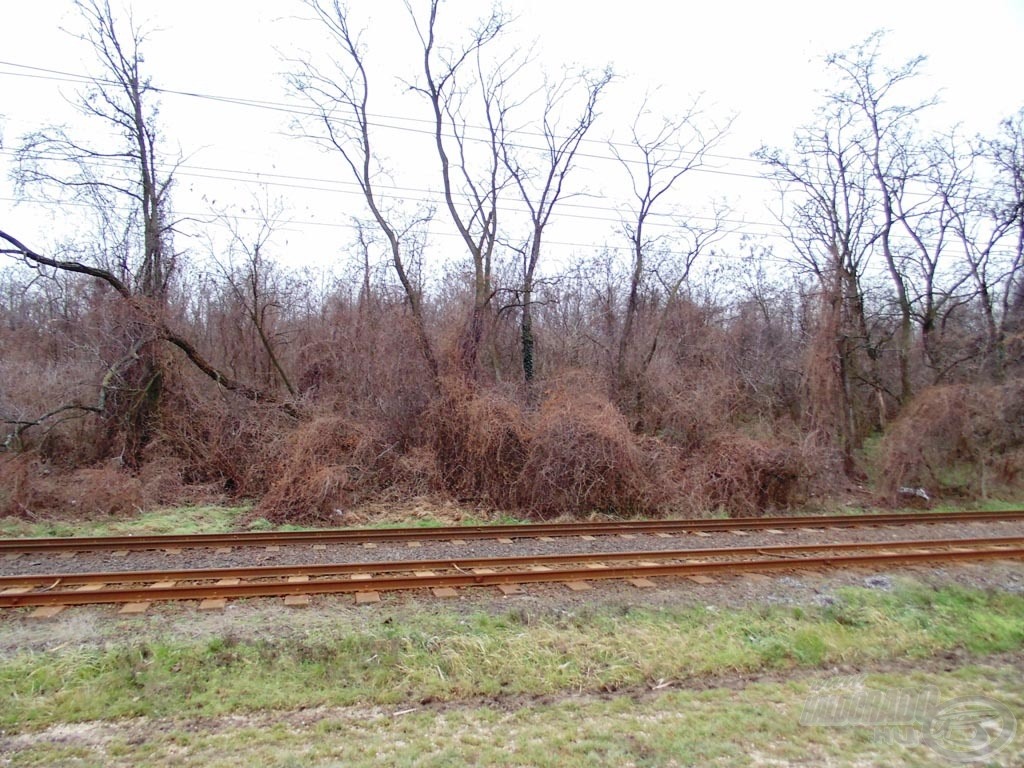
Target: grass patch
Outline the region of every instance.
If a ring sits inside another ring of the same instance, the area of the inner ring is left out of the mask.
[[[187,506],[148,511],[129,517],[89,520],[54,520],[32,521],[12,517],[0,518],[0,537],[90,536],[165,534],[221,533],[237,530],[239,519],[250,510],[250,506],[225,507],[221,506]]]
[[[244,530],[256,532],[317,530],[311,527],[289,524],[275,525],[263,517],[242,523],[251,508],[251,504],[231,507],[217,506],[190,506],[169,508],[139,513],[130,517],[87,520],[59,519],[30,521],[15,517],[0,518],[0,537],[45,537],[212,533],[223,533]],[[469,514],[462,516],[455,522],[418,513],[374,520],[365,524],[338,527],[347,528],[387,528],[400,526],[430,528],[454,525],[469,526],[496,525],[522,525],[537,522],[501,513],[485,516]],[[1020,499],[989,499],[969,504],[939,504],[928,512],[984,511],[1005,511],[1019,509],[1024,501]],[[803,511],[798,514],[859,514],[905,512],[910,513],[923,511],[918,509],[879,509],[844,505]],[[551,522],[566,522],[623,518],[593,515],[588,518],[560,518]],[[715,510],[708,517],[719,518],[728,516],[721,510]]]
[[[793,514],[845,515],[882,514],[920,514],[970,512],[999,512],[1020,510],[1024,504],[1024,497],[1008,493],[1005,497],[980,499],[966,502],[942,501],[926,509],[915,507],[876,507],[845,504],[827,503],[812,510],[795,510]]]
[[[818,608],[769,607],[739,610],[704,608],[586,608],[575,614],[531,613],[527,610],[463,615],[424,608],[405,615],[378,618],[354,629],[324,630],[317,636],[275,640],[241,641],[228,635],[205,641],[145,641],[115,647],[17,654],[0,662],[0,729],[32,729],[56,723],[127,717],[211,716],[316,706],[393,705],[404,702],[454,701],[477,697],[533,696],[571,691],[609,691],[699,676],[808,667],[900,657],[923,658],[958,647],[981,654],[1024,648],[1024,596],[949,587],[937,590],[906,583],[889,593],[856,588],[841,591],[834,605]]]
[[[749,685],[738,689],[672,690],[646,696],[572,697],[544,704],[533,702],[507,708],[478,703],[442,710],[415,708],[395,716],[395,710],[337,709],[319,713],[289,712],[231,721],[142,720],[91,729],[79,736],[62,728],[58,739],[47,734],[11,740],[14,765],[171,766],[186,764],[223,768],[259,765],[274,768],[306,766],[549,766],[587,768],[597,765],[670,766],[828,765],[833,766],[897,765],[923,768],[945,763],[920,740],[919,731],[895,733],[882,729],[801,726],[800,715],[808,696],[828,680],[801,680]],[[1006,704],[1018,720],[1024,720],[1024,698],[1019,683],[1020,668],[969,666],[953,672],[868,675],[862,683],[870,689],[919,690],[929,685],[939,691],[943,701],[983,693]],[[1024,758],[1020,737],[986,761],[989,766],[1019,766]]]
[[[995,512],[1019,510],[1024,502],[1020,496],[1009,496],[1005,498],[993,498],[981,499],[969,504],[940,503],[930,511],[941,512],[976,511]]]
[[[256,518],[243,525],[243,519],[251,509],[251,504],[233,507],[213,506],[176,507],[144,512],[128,517],[91,520],[57,519],[30,521],[16,517],[0,518],[0,537],[46,537],[213,533],[223,533],[243,530],[256,532],[317,530],[313,527],[288,524],[275,525],[264,518]],[[393,519],[373,521],[365,525],[338,526],[342,528],[386,528],[400,526],[433,528],[451,525],[448,521],[418,515],[400,516]],[[496,524],[504,525],[525,524],[529,521],[506,515],[497,515],[492,520],[470,516],[459,521],[457,525],[474,526]]]

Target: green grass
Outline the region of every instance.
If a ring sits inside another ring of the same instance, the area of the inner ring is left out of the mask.
[[[994,512],[1020,510],[1024,505],[1024,497],[1012,494],[999,498],[991,498],[957,502],[953,501],[940,502],[927,509],[916,507],[903,507],[885,508],[844,504],[830,502],[816,507],[812,510],[794,510],[793,514],[848,515],[874,514],[906,514],[945,513],[975,511],[982,512]]]
[[[1019,497],[1009,497],[1005,499],[993,498],[980,500],[967,504],[942,503],[935,506],[932,511],[939,512],[974,511],[984,511],[993,512],[1017,510],[1021,508],[1024,501]]]
[[[165,719],[103,724],[76,737],[73,728],[26,739],[10,750],[11,766],[177,766],[298,768],[308,766],[551,766],[561,768],[591,768],[596,765],[675,766],[827,765],[834,766],[900,765],[922,768],[945,764],[910,731],[898,739],[892,731],[859,727],[801,726],[800,717],[804,704],[828,676],[705,690],[667,690],[641,695],[571,696],[547,702],[528,701],[506,706],[481,701],[454,707],[354,708],[258,715],[251,719],[220,721]],[[933,686],[944,702],[981,693],[1005,704],[1019,721],[1024,721],[1024,703],[1019,666],[968,666],[953,672],[911,672],[866,676],[862,683],[870,689],[914,691]],[[1024,759],[1020,736],[985,762],[990,766],[1019,766]]]
[[[162,534],[217,533],[245,530],[254,531],[294,531],[313,530],[309,527],[288,524],[274,525],[264,518],[258,518],[243,525],[242,520],[251,509],[251,505],[229,506],[187,506],[144,512],[129,517],[92,520],[51,519],[34,522],[12,517],[0,518],[0,537],[92,536]],[[990,499],[969,503],[941,503],[929,511],[939,512],[974,511],[1000,511],[1018,509],[1024,502],[1020,498]],[[447,521],[418,515],[404,518],[400,515],[394,519],[378,520],[361,527],[379,528],[401,526],[429,528],[450,525]],[[459,524],[464,526],[528,524],[532,521],[506,514],[499,514],[486,518],[471,515],[463,518]],[[865,514],[875,512],[921,512],[913,509],[879,509],[843,505],[822,507],[802,514]],[[715,518],[727,516],[720,509],[709,515]]]
[[[923,658],[958,647],[978,655],[1024,648],[1024,596],[948,587],[937,591],[908,582],[891,592],[844,589],[835,604],[820,608],[770,607],[740,610],[704,608],[585,608],[573,615],[516,611],[463,615],[428,608],[284,639],[238,640],[229,634],[200,642],[153,639],[100,648],[14,654],[0,663],[0,729],[41,728],[56,723],[127,717],[211,716],[315,706],[396,705],[404,702],[457,701],[477,697],[537,696],[572,691],[607,691],[711,675],[813,667],[890,658]]]
[[[144,512],[128,517],[93,520],[48,520],[31,522],[20,518],[0,518],[0,537],[86,536],[211,533],[229,532],[237,529],[241,517],[249,511],[250,506],[225,507],[221,506],[185,506]]]
[[[128,517],[93,520],[57,519],[30,521],[14,517],[0,518],[0,537],[97,536],[120,535],[215,533],[243,530],[252,531],[300,531],[315,530],[311,527],[289,524],[275,525],[264,518],[257,518],[243,525],[242,520],[251,509],[251,504],[231,507],[215,506],[187,506],[144,512]],[[402,526],[430,528],[451,525],[443,520],[413,516],[406,518],[399,517],[389,520],[379,520],[362,527],[379,528]],[[460,525],[473,526],[491,524],[513,525],[531,522],[509,515],[499,515],[490,520],[471,516],[461,520]]]

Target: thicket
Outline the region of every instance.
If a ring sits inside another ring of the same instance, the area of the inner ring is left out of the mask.
[[[334,168],[363,194],[356,239],[342,264],[291,272],[274,260],[275,216],[267,211],[250,232],[226,215],[206,254],[175,246],[173,163],[163,162],[154,90],[142,74],[144,35],[120,25],[105,2],[82,0],[85,39],[106,69],[81,96],[80,109],[123,143],[93,147],[46,126],[24,138],[15,153],[18,189],[42,189],[87,208],[79,238],[45,253],[0,230],[0,309],[0,514],[95,514],[218,496],[256,500],[255,515],[278,522],[337,522],[361,503],[427,496],[545,516],[564,514],[759,514],[854,490],[878,476],[877,493],[894,500],[905,486],[922,486],[931,494],[983,495],[1019,486],[1024,466],[1024,110],[1005,122],[994,138],[923,135],[916,117],[930,105],[896,101],[902,84],[916,77],[921,60],[883,67],[879,35],[825,61],[836,82],[816,120],[798,130],[791,150],[763,148],[755,154],[788,203],[778,211],[790,238],[776,251],[753,239],[728,246],[720,207],[693,217],[667,202],[726,134],[694,105],[673,120],[638,111],[629,140],[609,145],[627,198],[616,247],[576,256],[567,267],[546,262],[546,227],[574,186],[577,152],[597,121],[611,72],[585,72],[533,88],[520,81],[530,62],[488,56],[510,21],[496,10],[465,40],[434,48],[436,2],[408,8],[425,47],[417,87],[441,170],[442,212],[428,213],[376,192],[389,170],[376,148],[365,50],[343,6],[308,2],[337,55],[324,62],[295,62],[291,94],[309,101],[301,134],[333,152]],[[426,228],[431,216],[444,218],[456,237],[443,267],[429,265]],[[515,142],[523,125],[535,127],[543,152]],[[484,153],[466,128],[487,126]],[[674,223],[652,234],[656,216]],[[522,215],[505,217],[509,197]]]
[[[666,315],[670,320],[655,362],[623,397],[605,352],[615,339],[602,298],[614,287],[565,279],[557,302],[546,303],[537,313],[538,379],[529,387],[519,378],[514,319],[494,315],[483,363],[473,379],[458,371],[454,341],[441,365],[451,372],[434,380],[407,329],[408,309],[381,283],[368,298],[343,286],[317,299],[307,295],[303,311],[275,316],[278,360],[299,388],[289,413],[277,402],[261,402],[215,386],[181,355],[166,354],[161,400],[146,426],[148,437],[136,468],[122,460],[134,424],[113,407],[102,413],[74,410],[17,434],[10,425],[0,467],[0,510],[4,514],[111,514],[147,506],[210,498],[257,499],[255,515],[277,522],[337,523],[360,503],[432,496],[541,516],[565,514],[761,514],[847,492],[869,472],[879,472],[879,496],[895,498],[900,486],[919,485],[936,494],[982,495],[1018,485],[1024,463],[1024,392],[1015,372],[1005,384],[986,384],[982,358],[960,367],[960,383],[925,388],[886,429],[874,461],[844,467],[841,447],[820,426],[808,378],[815,359],[816,296],[775,286],[719,304],[697,296],[677,296],[666,306],[651,297],[638,336],[644,339]],[[76,280],[43,282],[25,291],[24,272],[6,270],[0,324],[0,405],[6,414],[43,414],[59,403],[91,403],[117,349],[98,355],[104,337],[117,338],[117,296]],[[255,331],[229,303],[185,307],[182,293],[178,330],[203,341],[205,354],[238,379],[269,382],[273,377]],[[866,436],[878,427],[875,392],[864,382],[854,392],[855,418]],[[438,307],[439,338],[457,339],[463,319]],[[567,304],[579,308],[569,330],[562,310]],[[926,385],[930,372],[922,361],[915,374]]]

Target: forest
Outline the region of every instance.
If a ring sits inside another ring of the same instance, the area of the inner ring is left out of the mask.
[[[359,194],[338,217],[357,222],[342,259],[325,268],[293,266],[273,246],[288,203],[266,197],[245,222],[219,214],[198,225],[175,211],[178,158],[160,120],[161,89],[147,76],[146,34],[102,0],[81,0],[81,44],[95,65],[76,105],[95,130],[81,134],[50,124],[2,139],[19,194],[56,201],[59,238],[0,221],[0,515],[105,514],[212,499],[252,501],[253,515],[277,524],[344,524],[363,505],[423,498],[528,515],[752,515],[848,500],[877,504],[1020,494],[1024,465],[1024,105],[1013,105],[987,136],[932,128],[926,118],[936,102],[905,97],[928,64],[922,56],[892,66],[883,32],[825,59],[830,87],[788,146],[753,148],[754,168],[776,190],[774,215],[786,238],[768,241],[737,224],[724,204],[698,216],[672,204],[676,190],[696,186],[730,127],[696,100],[671,115],[605,113],[605,99],[620,77],[609,68],[540,76],[526,51],[507,45],[511,18],[496,7],[469,29],[451,29],[441,0],[406,4],[422,67],[409,75],[410,105],[428,133],[436,208],[396,199],[387,154],[381,150],[372,55],[344,4],[307,0],[310,30],[329,46],[330,56],[292,61],[286,85],[299,111],[289,130],[324,150],[325,170],[357,186]],[[601,248],[556,259],[549,228],[580,201],[579,169],[596,145],[613,159],[631,204],[618,210],[618,238]],[[428,228],[438,221],[455,235],[433,244]],[[197,225],[209,229],[207,250],[198,247]],[[627,140],[605,141],[611,122]]]

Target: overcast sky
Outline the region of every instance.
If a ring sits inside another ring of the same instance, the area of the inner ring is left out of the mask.
[[[969,132],[992,132],[999,120],[1024,105],[1020,50],[1024,34],[1024,0],[976,0],[972,3],[907,0],[865,0],[842,4],[800,0],[756,1],[595,3],[591,0],[517,0],[504,5],[517,18],[509,41],[521,47],[536,44],[536,61],[551,73],[564,65],[613,68],[620,78],[604,105],[594,139],[625,138],[640,98],[649,92],[652,110],[669,115],[701,92],[708,120],[735,118],[729,136],[716,152],[715,172],[691,177],[677,201],[697,211],[710,197],[727,198],[735,220],[747,221],[747,231],[771,236],[770,183],[744,177],[759,171],[748,156],[763,143],[787,146],[795,127],[809,120],[826,82],[822,55],[854,45],[879,27],[891,30],[884,49],[893,63],[921,53],[928,57],[918,96],[939,94],[942,103],[928,118],[936,130],[960,121]],[[351,239],[350,216],[365,214],[351,185],[338,160],[289,135],[290,116],[285,112],[227,104],[205,98],[167,95],[162,98],[161,127],[170,157],[184,156],[174,206],[181,213],[209,215],[211,208],[250,209],[253,193],[281,200],[288,221],[277,244],[290,263],[330,258]],[[151,31],[145,62],[155,86],[196,94],[296,104],[282,74],[295,66],[288,59],[324,53],[324,37],[301,3],[282,0],[134,0],[135,21]],[[61,29],[81,29],[75,8],[68,0],[3,1],[4,33],[0,56],[1,171],[7,175],[11,153],[24,133],[51,123],[67,123],[74,131],[87,131],[65,100],[77,86],[26,67],[74,73],[96,72],[88,48]],[[426,197],[439,187],[428,141],[412,118],[424,118],[423,103],[401,85],[416,78],[415,40],[401,0],[352,0],[357,22],[368,26],[366,42],[376,84],[374,110],[403,130],[385,129],[379,139],[392,162],[394,184],[416,190],[409,197]],[[615,222],[623,204],[621,172],[611,162],[594,159],[582,165],[576,184],[593,196],[575,219],[562,218],[550,237],[568,254],[615,241]],[[15,205],[7,178],[0,181],[0,227],[43,249],[70,215],[27,203]],[[467,0],[449,0],[443,8],[444,29],[456,32],[472,23],[484,4]],[[434,250],[453,247],[439,219]],[[607,146],[595,142],[587,152],[608,156]]]

